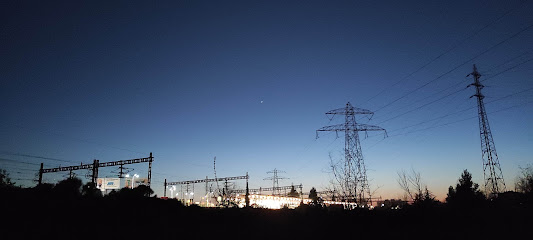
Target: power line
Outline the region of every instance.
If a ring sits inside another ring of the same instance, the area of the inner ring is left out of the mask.
[[[26,171],[30,171],[35,172],[39,170],[37,169],[24,168],[18,167],[8,166],[4,169],[9,170],[7,169],[12,170]]]
[[[456,83],[433,94],[423,98],[419,100],[417,100],[409,104],[414,104],[425,100],[433,96],[441,93],[447,91],[447,90],[457,86],[462,86],[465,82],[462,80]],[[528,62],[533,60],[533,59],[530,59],[525,61],[507,69],[484,79],[482,82],[495,77],[508,71],[518,67]],[[489,69],[488,71],[491,71],[507,63],[525,55],[529,53],[529,51],[526,51],[526,52],[519,55],[511,59],[506,61],[503,63]],[[397,110],[401,110],[411,105],[406,105],[408,106],[404,107],[397,108]],[[465,90],[462,88],[457,91]],[[382,114],[381,116],[388,115],[386,114]],[[450,94],[446,96],[453,95],[454,94]],[[443,97],[444,98],[447,96]],[[436,102],[438,101],[433,101]]]
[[[440,75],[436,78],[410,91],[389,103],[388,103],[381,107],[374,111],[377,112],[393,104],[398,101],[415,92],[440,79],[445,76],[454,71],[460,67],[483,55],[497,47],[510,40],[533,27],[533,24],[531,24],[524,28],[507,38],[490,47],[482,52],[478,54],[466,61],[460,64],[448,71]]]
[[[476,105],[472,107],[466,108],[455,112],[446,114],[432,119],[420,122],[419,123],[400,128],[391,130],[390,129],[389,133],[394,132],[408,128],[417,126],[426,123],[440,119],[453,115],[470,110],[476,108]],[[507,98],[523,93],[533,90],[533,86],[532,88],[526,89],[518,92],[512,93],[502,97],[486,102],[485,105],[499,101],[500,101]]]
[[[49,160],[64,162],[69,162],[78,163],[79,161],[66,160],[62,159],[53,158],[40,156],[25,154],[19,153],[15,153],[2,151],[0,154],[10,155],[14,156],[18,156],[34,158]]]
[[[4,161],[15,162],[24,164],[35,165],[39,166],[40,164],[28,162],[22,161],[11,159],[4,158],[0,158],[0,161]]]
[[[406,112],[399,114],[391,118],[382,121],[377,124],[380,124],[388,121],[402,116],[420,109],[424,107],[444,99],[450,96],[465,90],[465,88],[462,88],[458,90],[441,97],[440,98],[428,103],[410,110]],[[528,62],[533,61],[533,58],[531,58],[511,67],[508,68],[483,80],[482,82],[495,77],[506,72],[516,68]],[[435,95],[443,92],[451,88],[458,86],[459,84],[463,84],[463,81],[462,81],[457,82],[457,83],[434,94]],[[419,100],[412,103],[417,103],[419,102],[427,99],[433,95],[431,95]],[[531,90],[530,89],[526,89],[526,90],[516,93],[517,94],[527,91]],[[489,69],[490,72],[492,70],[504,64],[499,65],[499,66]],[[525,54],[522,54],[518,56],[522,56]],[[510,96],[514,95],[516,94],[510,94],[512,95]],[[518,57],[513,58],[514,59]]]
[[[112,146],[88,140],[72,137],[62,134],[52,132],[48,130],[46,131],[41,130],[33,128],[26,127],[18,124],[11,124],[14,126],[21,128],[29,129],[42,134],[46,134],[58,136],[67,139],[73,140],[75,141],[87,143],[101,146],[130,152],[142,154],[146,154],[146,152],[141,152],[124,148]]]
[[[465,121],[476,118],[478,118],[477,114],[476,116],[471,117],[455,121],[439,125],[411,131],[404,133],[392,135],[389,135],[389,137],[393,137],[398,136],[410,134],[416,132],[428,130],[430,129],[444,126],[449,125],[460,122]],[[528,104],[533,103],[533,101],[529,101],[527,102],[515,105],[502,109],[501,109],[487,113],[490,114],[491,114],[500,112],[512,109],[513,108],[519,107],[523,105],[527,105]]]
[[[493,25],[503,18],[526,2],[527,1],[523,1],[520,5],[515,8],[510,9],[503,14],[501,16],[490,22],[483,27],[473,33],[460,41],[428,62],[409,74],[395,83],[384,89],[377,94],[373,96],[366,101],[367,102],[371,100],[385,92],[387,90],[399,84],[420,71],[429,65],[455,49],[487,28]],[[380,109],[376,110],[377,111]]]
[[[379,124],[389,121],[402,116],[420,109],[424,107],[439,101],[445,98],[458,93],[465,90],[467,88],[463,88],[448,94],[440,98],[413,109],[395,116],[391,118],[384,120],[378,123]],[[490,77],[483,80],[482,82],[511,70],[520,66],[528,62],[533,61],[533,57],[512,67],[506,69]],[[499,100],[518,94],[532,90],[532,88],[531,88],[515,93],[514,93],[498,99]],[[495,101],[491,101],[486,103],[484,104],[487,104]]]
[[[501,74],[516,68],[522,65],[531,61],[533,61],[533,58],[531,58],[529,59],[524,61],[512,67],[510,67],[502,71],[490,76],[491,77],[488,77],[481,81],[482,82],[484,82]]]
[[[492,70],[493,70],[500,67],[517,59],[530,53],[531,51],[532,50],[527,50],[529,51],[526,51],[517,56],[514,57],[496,66],[489,68],[492,69],[487,72],[489,72]],[[484,75],[490,75],[490,73],[489,74],[485,73]]]
[[[402,116],[420,109],[434,103],[444,99],[445,98],[453,95],[465,90],[467,88],[464,88],[459,90],[448,94],[442,97],[435,100],[422,105],[416,108],[410,110],[401,114],[395,116],[391,118],[385,120],[378,123],[379,124],[395,119]]]
[[[409,128],[417,126],[446,117],[452,115],[460,113],[478,107],[474,106],[464,109],[460,110],[456,112],[447,114],[439,117],[428,120],[404,127],[387,131],[390,133]],[[455,121],[429,127],[421,129],[413,130],[408,132],[390,135],[387,137],[393,137],[411,134],[416,132],[428,130],[434,128],[445,126],[460,122],[465,121],[476,118],[479,116],[471,117]],[[492,101],[487,102],[484,104],[489,104],[495,102],[523,93],[533,90],[533,86],[532,88],[527,89],[507,95],[499,98]],[[488,113],[491,114],[496,113],[504,111],[524,105],[528,104],[533,102],[533,101],[518,104],[502,109],[490,112]],[[383,138],[378,141],[366,149],[370,149],[383,141],[389,138]],[[374,137],[373,135],[369,137]]]

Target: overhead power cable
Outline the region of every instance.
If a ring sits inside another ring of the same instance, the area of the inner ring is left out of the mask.
[[[426,123],[445,118],[446,117],[467,111],[478,107],[475,106],[467,108],[451,113],[450,113],[434,118],[420,122],[407,126],[395,129],[388,131],[388,133],[393,133],[405,129],[418,126]],[[404,135],[420,131],[448,125],[459,122],[464,121],[471,119],[476,117],[471,117],[469,118],[460,120],[442,124],[437,126],[433,126],[422,129],[415,130],[404,133],[389,135],[389,137],[393,136],[397,136]],[[532,91],[533,87],[518,92],[512,93],[502,97],[486,102],[485,105],[499,101],[503,100],[510,97],[527,92]],[[506,108],[491,112],[489,113],[496,113],[523,105],[527,104],[532,102],[527,102],[525,103],[519,104]],[[368,148],[371,148],[386,139],[381,139],[373,145]],[[369,138],[377,136],[377,135],[373,136]]]
[[[446,114],[441,116],[420,122],[415,124],[400,128],[388,131],[389,133],[394,132],[408,128],[417,126],[426,123],[444,118],[453,115],[467,111],[472,109],[477,108],[477,106],[473,106],[473,107],[466,108],[455,112]],[[485,105],[499,101],[503,100],[507,98],[533,90],[533,87],[518,92],[512,93],[502,97],[486,102]]]
[[[510,67],[506,69],[482,80],[480,81],[482,82],[486,81],[499,75],[506,72],[516,68],[522,65],[531,61],[533,61],[533,58],[529,58],[531,59],[528,59],[514,66]]]
[[[4,158],[0,158],[0,161],[4,161],[15,162],[25,164],[31,165],[35,165],[39,166],[41,164],[35,163],[34,163],[22,161],[11,159]]]
[[[448,97],[463,91],[467,88],[463,88],[461,89],[450,93],[435,100],[427,103],[415,108],[405,112],[397,115],[393,117],[382,121],[377,124],[379,124],[395,119],[402,116],[420,109],[427,106],[444,99]]]
[[[464,90],[465,90],[465,88],[461,88],[461,89],[443,96],[433,101],[427,103],[415,108],[403,113],[397,115],[388,119],[382,121],[377,124],[379,124],[395,119],[402,116],[420,109],[426,106],[430,105],[446,98],[450,96],[458,93]],[[531,58],[511,67],[508,68],[489,77],[481,81],[482,82],[488,80],[506,72],[516,68],[528,62],[533,61],[533,58]],[[465,83],[462,81],[460,81],[436,93],[414,102],[412,104],[420,102],[429,98],[434,95],[441,93],[449,89],[460,85]],[[496,68],[495,66],[493,69]]]
[[[499,64],[496,66],[489,68],[492,69],[488,71],[488,72],[490,76],[490,71],[498,68],[513,61],[530,53],[531,51],[532,50],[527,50],[529,51],[526,51],[500,64]],[[488,75],[486,72],[484,75]]]
[[[26,154],[16,153],[1,151],[0,154],[10,155],[14,156],[18,156],[34,158],[42,159],[46,160],[50,160],[63,162],[67,162],[80,163],[77,161],[67,160],[54,158],[39,156]]]
[[[26,127],[18,124],[11,124],[14,126],[21,128],[27,129],[44,134],[52,135],[75,141],[87,143],[91,144],[105,147],[120,150],[125,151],[142,154],[146,154],[146,152],[141,152],[124,148],[109,145],[89,140],[77,138],[58,133],[52,132],[48,130],[44,131],[39,129]]]
[[[399,136],[421,131],[429,130],[430,129],[448,125],[460,122],[465,121],[476,118],[478,118],[478,116],[475,116],[471,117],[455,121],[446,123],[440,125],[428,127],[427,128],[419,129],[411,131],[404,133],[397,134],[393,135],[389,135],[389,137]],[[525,105],[532,103],[533,103],[533,101],[529,101],[519,104],[518,104],[505,108],[490,112],[487,114],[492,114],[508,110]]]
[[[510,40],[533,27],[533,24],[531,24],[517,32],[509,37],[501,41],[485,50],[471,58],[466,61],[465,61],[448,71],[440,75],[434,79],[416,88],[397,98],[391,102],[388,103],[373,112],[377,112],[393,104],[398,101],[415,92],[419,90],[440,79],[445,76],[475,59],[483,55],[497,47]]]
[[[381,91],[377,94],[368,99],[366,102],[368,102],[373,99],[380,95],[389,89],[399,84],[412,76],[428,66],[445,55],[454,50],[458,47],[464,43],[477,35],[484,30],[498,22],[503,18],[509,14],[516,9],[518,9],[521,5],[527,1],[524,1],[515,8],[510,9],[494,20],[490,22],[470,35],[458,42],[454,45],[426,63],[421,66],[414,71],[410,73],[406,76],[395,83],[387,87]]]

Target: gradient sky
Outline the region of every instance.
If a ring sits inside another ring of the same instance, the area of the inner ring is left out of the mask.
[[[1,71],[0,166],[8,170],[17,183],[30,186],[41,161],[48,167],[65,166],[97,159],[103,162],[143,157],[154,152],[153,187],[161,197],[163,180],[176,181],[213,177],[213,158],[217,156],[217,177],[250,175],[250,187],[270,187],[266,172],[275,168],[285,171],[279,185],[303,184],[306,192],[312,187],[322,190],[329,185],[328,167],[329,155],[338,160],[343,158],[343,135],[323,134],[316,140],[315,129],[343,122],[342,118],[329,120],[324,113],[344,106],[349,100],[354,106],[375,111],[373,118],[358,117],[358,121],[387,128],[389,137],[384,139],[382,133],[361,134],[361,142],[371,186],[377,197],[396,198],[402,195],[396,181],[397,171],[415,169],[421,173],[422,181],[442,201],[449,185],[455,185],[463,169],[468,169],[476,182],[482,185],[483,176],[476,103],[473,88],[466,88],[473,80],[467,76],[475,62],[482,75],[486,107],[507,188],[512,191],[520,167],[533,163],[527,149],[533,149],[532,110],[533,66],[533,5],[530,1],[180,1],[160,2],[142,1],[62,2],[4,1],[0,6]],[[136,164],[132,172],[146,177],[147,164]],[[64,173],[44,175],[45,182],[56,182],[64,177]],[[116,169],[101,168],[100,177],[113,176]],[[82,178],[88,172],[78,171]]]

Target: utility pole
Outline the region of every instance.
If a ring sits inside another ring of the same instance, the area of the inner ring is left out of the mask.
[[[289,179],[285,177],[280,177],[279,178],[278,173],[285,173],[284,171],[278,170],[275,168],[274,170],[266,172],[268,173],[266,174],[273,174],[273,176],[271,177],[266,178],[263,180],[272,180],[273,182],[272,195],[274,196],[276,195],[276,191],[278,188],[278,195],[281,195],[281,193],[279,189],[279,179]]]
[[[369,131],[385,131],[386,136],[386,130],[377,126],[356,123],[355,114],[374,115],[370,110],[353,107],[349,101],[344,108],[336,109],[326,112],[326,115],[332,115],[331,119],[336,115],[344,115],[345,123],[323,127],[317,130],[317,139],[319,131],[325,131],[344,132],[345,136],[345,145],[344,149],[345,155],[344,163],[338,167],[332,166],[337,179],[336,179],[344,196],[345,201],[355,201],[362,206],[367,204],[369,200],[371,205],[371,198],[367,175],[359,138],[359,132],[364,131],[365,133]]]
[[[69,177],[67,178],[72,179],[73,179],[75,175],[73,172],[72,168],[69,172]]]
[[[99,160],[94,159],[92,169],[92,177],[91,182],[94,184],[96,184],[98,176]]]
[[[41,163],[40,165],[39,174],[38,185],[41,185],[42,183],[43,167],[44,163]]]
[[[149,159],[148,173],[147,180],[147,186],[150,187],[151,185],[152,172],[151,171],[152,166],[153,158],[152,152],[150,152]]]
[[[467,75],[467,77],[471,75],[474,77],[474,82],[466,87],[475,86],[477,92],[469,98],[477,97],[478,113],[479,126],[480,130],[481,146],[484,176],[484,183],[485,191],[490,197],[494,197],[498,194],[505,191],[506,187],[496,151],[496,150],[491,131],[483,100],[485,96],[481,93],[481,89],[485,86],[480,83],[479,79],[481,75],[477,70],[475,63],[473,66],[473,72]]]
[[[246,183],[245,200],[245,206],[247,209],[250,205],[249,192],[249,186],[248,181],[249,175],[248,177],[248,172],[246,172]]]
[[[166,197],[166,192],[167,184],[167,180],[165,177],[164,182],[164,197]]]
[[[125,164],[120,164],[119,167],[120,172],[119,173],[119,178],[123,178],[123,173],[124,175],[123,169],[123,165]]]

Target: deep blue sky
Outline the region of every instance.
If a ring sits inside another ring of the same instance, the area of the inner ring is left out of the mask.
[[[153,183],[157,194],[162,195],[162,179],[173,181],[213,177],[213,156],[217,157],[217,177],[251,174],[251,187],[270,187],[267,171],[277,168],[285,171],[281,185],[304,183],[304,192],[313,186],[319,189],[327,188],[329,153],[336,159],[342,158],[343,136],[336,140],[334,132],[315,139],[315,130],[323,126],[342,122],[342,118],[329,121],[323,113],[344,106],[348,100],[355,106],[375,111],[373,119],[357,118],[363,123],[379,125],[389,131],[389,138],[383,139],[382,134],[373,133],[366,139],[360,135],[372,189],[379,188],[375,194],[390,198],[401,196],[396,180],[397,170],[413,168],[421,172],[423,182],[442,200],[449,185],[454,185],[463,169],[468,169],[481,186],[483,178],[476,101],[468,98],[475,92],[472,88],[461,90],[474,80],[466,77],[475,62],[486,81],[485,96],[486,106],[501,165],[508,189],[513,189],[518,167],[533,163],[528,150],[533,148],[531,91],[513,94],[532,88],[533,60],[533,27],[533,2],[513,1],[296,1],[184,1],[159,2],[141,1],[72,3],[68,2],[3,2],[0,7],[1,70],[0,166],[9,170],[18,183],[30,186],[34,183],[23,180],[32,178],[42,161],[47,168],[99,159],[103,162],[142,157],[154,152]],[[134,171],[146,176],[147,165],[132,165]],[[62,174],[45,175],[45,181],[52,182],[62,179]],[[112,176],[111,169],[100,169],[100,176]],[[71,161],[65,162],[19,155],[29,155]]]

